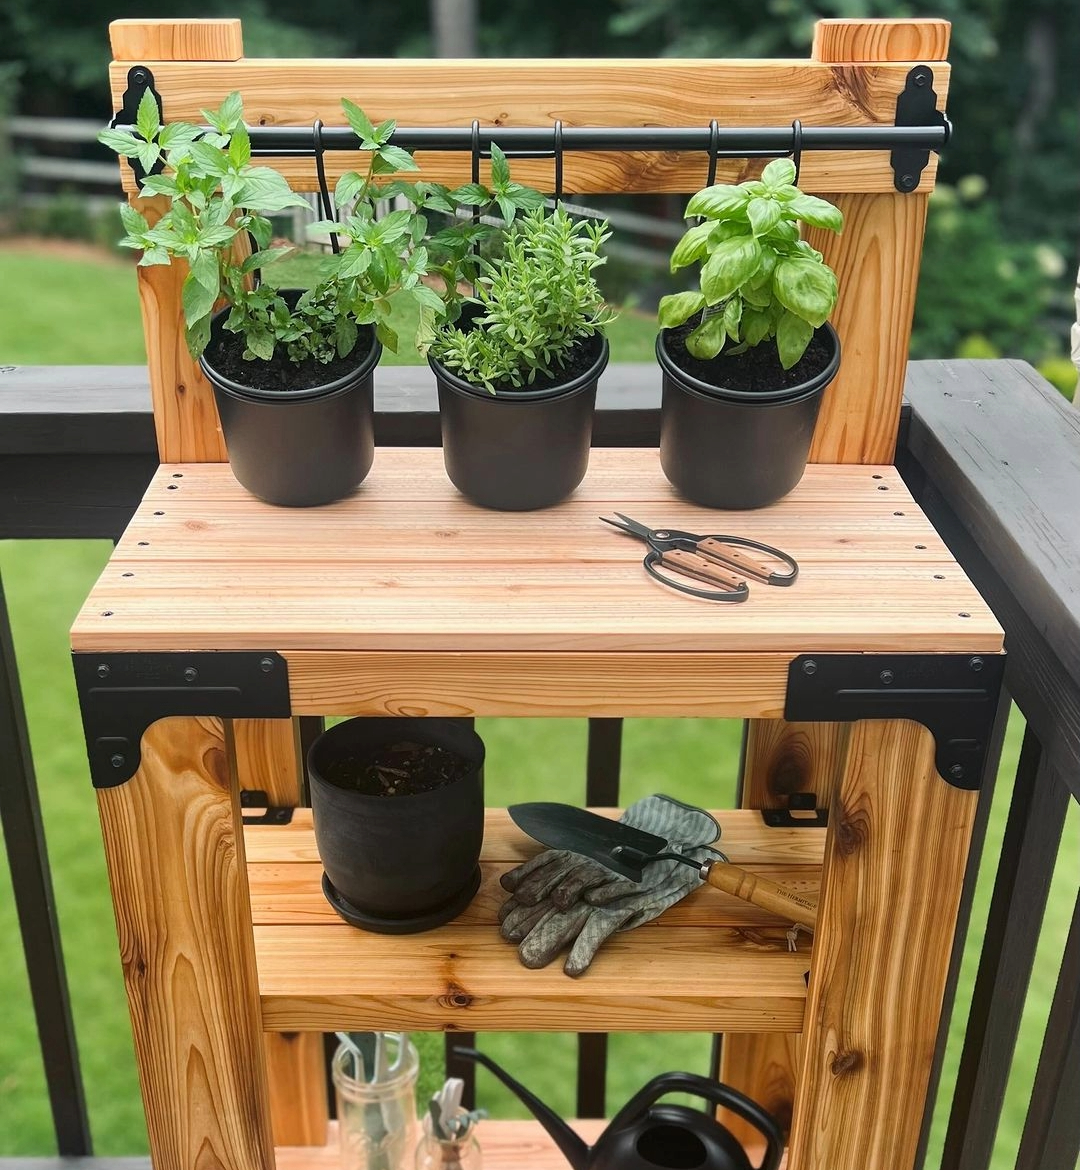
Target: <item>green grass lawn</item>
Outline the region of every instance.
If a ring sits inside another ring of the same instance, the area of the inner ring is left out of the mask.
[[[82,599],[109,555],[105,542],[0,542],[0,565],[12,618],[33,747],[84,1074],[97,1154],[136,1154],[146,1147],[93,792],[88,777],[67,646],[67,630]],[[133,273],[128,265],[49,256],[39,260],[0,250],[0,363],[131,362],[142,360]],[[5,1010],[0,1036],[0,1156],[50,1153],[55,1148],[7,870],[0,866],[0,1000]],[[662,790],[697,803],[730,805],[738,761],[739,725],[731,721],[632,720],[625,725],[623,800]],[[526,798],[581,799],[584,792],[585,720],[484,720],[478,726],[488,746],[487,783],[490,804]],[[1002,1170],[1013,1162],[1071,910],[1076,881],[1060,862],[1028,1005],[994,1165]],[[608,1100],[615,1107],[652,1074],[677,1067],[705,1072],[709,1041],[701,1036],[626,1035],[612,1038]],[[572,1037],[504,1034],[481,1037],[481,1044],[562,1112],[573,1111]],[[983,870],[992,870],[1000,845],[1022,726],[1013,718],[991,819]],[[987,872],[982,873],[958,1000],[967,1004],[989,898]],[[613,344],[614,360],[644,360],[651,351],[651,322],[628,317],[626,339]],[[521,1111],[487,1074],[480,1074],[480,1100],[497,1116],[521,1116]],[[961,1009],[954,1023],[942,1086],[951,1088],[965,1013]],[[1060,857],[1075,858],[1080,826],[1074,804]],[[936,1166],[943,1125],[938,1117],[928,1166]],[[430,1068],[441,1044],[424,1044]]]

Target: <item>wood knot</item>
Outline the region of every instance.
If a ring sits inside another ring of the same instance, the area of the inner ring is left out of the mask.
[[[836,1053],[830,1065],[830,1072],[835,1076],[840,1076],[860,1070],[864,1065],[865,1061],[862,1053],[854,1051]]]
[[[842,811],[840,816],[836,818],[833,831],[836,850],[842,856],[849,856],[854,854],[862,848],[865,842],[866,834],[865,827],[861,819],[850,815],[846,812]]]
[[[445,1005],[455,1008],[468,1008],[473,1003],[473,997],[464,989],[452,981],[448,983],[446,993],[443,998]]]
[[[191,531],[202,531],[207,529],[211,526],[205,521],[197,519],[191,519],[184,522],[184,527]]]

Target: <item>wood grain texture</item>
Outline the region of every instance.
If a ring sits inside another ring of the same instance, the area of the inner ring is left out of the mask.
[[[655,450],[603,449],[592,452],[590,471],[571,501],[540,513],[496,513],[471,506],[447,483],[438,449],[381,449],[369,482],[351,498],[322,509],[277,509],[244,493],[225,465],[163,466],[74,626],[75,649],[257,649],[409,652],[420,656],[447,652],[525,654],[536,668],[553,653],[642,655],[630,668],[646,686],[652,653],[781,654],[835,650],[947,651],[994,652],[1001,644],[1000,628],[922,514],[893,468],[813,466],[789,497],[752,515],[705,510],[678,500],[660,471]],[[680,596],[650,580],[641,567],[644,546],[598,521],[615,511],[693,531],[746,534],[789,551],[803,567],[793,588],[752,587],[748,603],[723,605]],[[394,691],[394,703],[425,705],[425,692]],[[545,685],[542,670],[519,679],[528,694]],[[749,713],[761,714],[760,695],[747,695]],[[654,695],[667,711],[678,695]]]
[[[813,462],[877,464],[893,462],[928,205],[927,194],[826,194],[845,214],[844,229],[840,235],[820,229],[808,229],[805,236],[837,273],[840,295],[831,320],[840,338],[842,354],[839,374],[825,395],[809,456]]]
[[[111,49],[115,62],[144,64],[149,60],[179,62],[210,61],[222,62],[239,60],[243,55],[242,31],[240,19],[123,19],[112,21],[109,27]]]
[[[266,1026],[283,1028],[388,1027],[459,1031],[514,1028],[597,1031],[708,1028],[721,1021],[729,1028],[797,1030],[801,1026],[808,944],[803,940],[800,953],[788,953],[784,927],[768,912],[704,886],[656,921],[608,942],[584,978],[569,979],[558,962],[543,971],[527,971],[518,962],[515,948],[497,936],[497,910],[506,896],[497,883],[499,873],[536,853],[541,847],[518,830],[503,810],[488,810],[482,861],[484,879],[479,896],[459,918],[437,932],[397,937],[366,934],[342,925],[324,900],[310,813],[299,809],[289,827],[249,826],[250,882]],[[819,830],[768,829],[755,813],[721,812],[722,841],[731,858],[799,892],[814,893],[824,834]]]
[[[855,63],[901,61],[945,61],[949,47],[951,24],[944,19],[899,18],[895,19],[821,19],[815,22],[812,56],[816,61],[832,63]]]
[[[169,718],[153,724],[143,735],[141,766],[128,783],[98,791],[98,802],[152,1157],[156,1170],[194,1170],[198,1167],[218,1167],[222,1170],[272,1170],[273,1162],[256,972],[238,805],[230,784],[220,719]]]
[[[240,789],[265,792],[271,805],[295,807],[301,803],[302,785],[302,763],[299,756],[298,728],[296,719],[234,719],[232,723],[232,750]]]
[[[247,59],[233,63],[171,64],[148,59],[163,96],[166,119],[201,121],[200,108],[217,105],[231,90],[241,90],[249,124],[310,126],[316,117],[329,126],[345,125],[339,99],[345,95],[361,102],[372,118],[395,117],[401,126],[469,126],[475,117],[484,126],[550,126],[559,119],[567,126],[707,126],[714,117],[723,126],[789,126],[796,116],[808,126],[891,125],[910,63],[836,67],[813,61],[651,59],[315,60]],[[687,152],[568,153],[565,158],[565,188],[581,193],[622,191],[689,192],[704,186],[708,163],[704,153]],[[887,151],[806,152],[802,186],[813,191],[892,191],[893,181]],[[459,184],[470,179],[468,154],[422,153],[416,156],[424,178]],[[311,158],[269,159],[297,189],[316,190],[316,174]],[[514,178],[549,191],[554,186],[551,161],[515,161]],[[735,182],[759,175],[764,160],[719,160],[718,181]],[[355,164],[347,152],[329,152],[325,158],[330,183]],[[127,65],[114,63],[110,71],[114,102],[126,86]],[[935,89],[943,100],[948,87],[948,68],[935,69]],[[932,159],[919,189],[932,189],[936,162]]]
[[[810,227],[805,236],[838,274],[840,294],[832,319],[842,342],[840,374],[826,393],[811,449],[811,461],[842,463],[892,463],[894,456],[930,188],[920,184],[915,193],[899,194],[892,185],[876,195],[861,197],[836,186],[825,196],[843,210],[845,221],[841,235]],[[853,83],[870,63],[879,68],[911,51],[908,61],[934,61],[934,86],[943,110],[948,81],[949,23],[942,20],[828,20],[816,22],[812,58],[833,68],[837,78]]]
[[[227,458],[212,389],[189,352],[185,341],[181,291],[188,270],[185,261],[136,268],[154,411],[159,457],[164,462],[183,461],[220,463]],[[146,198],[132,198],[131,203],[153,224],[168,208],[168,199],[162,195]]]
[[[265,1033],[264,1038],[268,1073],[270,1118],[275,1146],[297,1146],[320,1147],[327,1143],[329,1111],[322,1032],[288,1032],[284,1033]]]
[[[842,777],[832,803],[823,872],[821,904],[815,940],[789,1155],[791,1170],[823,1166],[841,1170],[880,1166],[906,1170],[913,1165],[923,1104],[929,1078],[977,795],[943,783],[934,767],[934,739],[924,727],[907,721],[863,721],[851,727]]]
[[[786,808],[791,793],[815,791],[819,807],[829,807],[844,758],[849,726],[842,724],[814,723],[791,723],[781,720],[748,720],[741,783],[743,809]],[[725,1037],[721,1052],[719,1078],[764,1105],[780,1122],[786,1134],[789,1130],[794,1100],[797,1049],[793,1038],[775,1034],[734,1034]],[[755,1131],[743,1119],[722,1110],[720,1116],[742,1142],[755,1141]]]

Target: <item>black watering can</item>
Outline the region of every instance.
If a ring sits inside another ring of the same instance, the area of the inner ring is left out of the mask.
[[[574,1170],[754,1170],[744,1147],[712,1114],[684,1106],[655,1104],[664,1095],[675,1092],[693,1094],[730,1110],[758,1129],[766,1140],[766,1151],[758,1170],[777,1170],[783,1151],[783,1137],[775,1120],[762,1108],[740,1092],[704,1077],[688,1073],[667,1073],[652,1079],[618,1112],[592,1148],[538,1098],[485,1055],[473,1049],[455,1048],[456,1054],[484,1065],[518,1097],[547,1131]]]

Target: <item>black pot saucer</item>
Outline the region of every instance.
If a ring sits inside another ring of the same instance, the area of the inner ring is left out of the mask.
[[[323,893],[329,903],[339,916],[351,926],[374,932],[388,934],[406,934],[427,931],[441,926],[455,918],[467,907],[478,891],[481,879],[481,871],[478,864],[469,880],[452,898],[435,908],[413,916],[399,917],[380,917],[359,909],[340,894],[324,872],[322,879]]]

